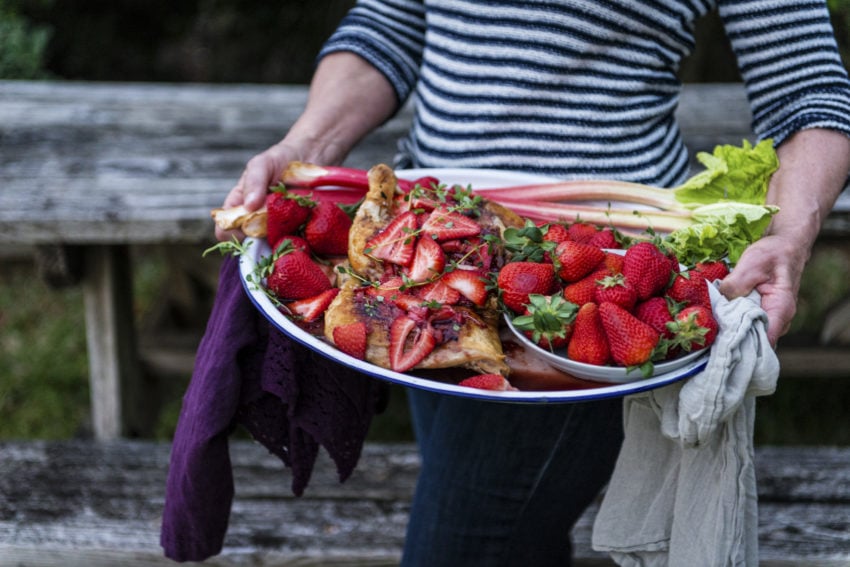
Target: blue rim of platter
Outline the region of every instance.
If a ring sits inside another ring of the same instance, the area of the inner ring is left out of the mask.
[[[263,290],[249,279],[253,272],[259,259],[271,253],[264,239],[246,238],[247,251],[239,257],[240,278],[245,290],[255,307],[279,330],[292,339],[312,350],[334,361],[370,376],[396,384],[443,394],[482,400],[513,403],[574,403],[626,396],[662,387],[692,376],[704,369],[707,363],[707,357],[700,357],[669,373],[631,382],[584,389],[544,391],[492,391],[466,387],[393,371],[347,355],[322,339],[309,333],[290,320],[276,307]],[[555,181],[549,177],[500,170],[462,169],[439,168],[402,170],[396,172],[400,178],[411,179],[432,176],[444,183],[476,187],[494,187]]]

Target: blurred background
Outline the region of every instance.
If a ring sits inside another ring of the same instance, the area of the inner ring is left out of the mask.
[[[349,0],[293,0],[278,2],[251,0],[0,0],[0,79],[62,81],[128,81],[192,83],[308,83],[317,51],[353,2]],[[76,288],[51,289],[35,275],[36,268],[28,257],[5,251],[0,258],[0,439],[90,437],[87,366],[81,292]],[[850,444],[850,423],[843,417],[850,394],[850,380],[814,376],[784,380],[776,395],[759,400],[757,444]],[[170,288],[172,268],[161,253],[139,250],[135,259],[136,315],[141,331],[172,325],[196,340],[203,329],[213,290],[201,287],[194,292],[193,313],[176,316],[163,289]],[[817,247],[801,291],[799,311],[788,344],[816,344],[823,320],[850,291],[850,256],[845,247],[831,244]],[[697,49],[685,63],[680,73],[685,82],[734,82],[739,80],[728,44],[715,13],[698,22]],[[403,390],[394,391],[390,409],[376,420],[371,437],[386,440],[408,440],[410,435]],[[152,435],[161,439],[170,439],[191,366],[168,375],[169,396]],[[828,1],[843,59],[850,62],[850,0]],[[208,260],[208,271],[215,273],[215,260]]]

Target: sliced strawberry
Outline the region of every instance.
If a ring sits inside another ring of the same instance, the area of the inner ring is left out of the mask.
[[[457,269],[443,275],[441,280],[444,284],[458,292],[479,307],[485,305],[487,298],[486,282],[478,270],[469,270]]]
[[[291,314],[299,316],[305,322],[311,322],[319,318],[324,312],[339,292],[339,288],[332,288],[315,296],[298,300],[285,304],[285,307]]]
[[[509,383],[501,374],[480,374],[465,379],[459,382],[458,385],[473,388],[494,391],[514,391],[518,390]]]
[[[422,226],[423,234],[430,236],[438,241],[461,239],[476,236],[481,233],[481,226],[473,219],[456,212],[450,211],[444,208],[439,208],[431,212],[425,220]]]
[[[451,288],[441,280],[438,280],[416,288],[415,294],[425,302],[436,302],[445,305],[454,305],[460,300],[461,294],[456,290]]]
[[[419,283],[435,279],[441,274],[445,266],[445,255],[442,249],[438,243],[426,236],[418,239],[412,263],[407,271],[407,276],[411,281]]]
[[[414,257],[417,225],[416,213],[408,211],[392,220],[386,228],[374,237],[367,241],[364,253],[377,259],[404,266],[409,265]]]
[[[394,320],[390,327],[389,348],[389,360],[392,371],[404,372],[414,367],[426,357],[436,347],[436,338],[433,328],[429,325],[420,326],[411,318],[405,315],[401,315]]]
[[[354,322],[333,328],[333,339],[334,343],[338,349],[351,356],[361,360],[365,359],[367,347],[367,325],[363,322]]]

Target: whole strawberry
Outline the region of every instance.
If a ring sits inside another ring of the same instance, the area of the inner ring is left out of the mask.
[[[508,263],[498,272],[497,283],[504,305],[516,313],[523,313],[528,302],[530,294],[536,294],[545,295],[551,292],[556,282],[554,269],[552,264],[522,261]]]
[[[674,344],[688,352],[705,348],[711,346],[715,340],[719,330],[719,326],[710,308],[702,305],[695,305],[685,308],[676,315],[673,322],[667,325],[672,334]]]
[[[594,301],[598,304],[606,302],[611,302],[620,306],[629,311],[634,307],[637,301],[637,294],[634,288],[628,280],[621,273],[616,275],[606,276],[596,282],[594,290]]]
[[[349,230],[352,224],[352,219],[346,211],[338,204],[328,201],[320,201],[310,212],[304,228],[304,236],[314,253],[321,255],[342,256],[348,254],[348,238]]]
[[[583,305],[578,309],[573,327],[573,335],[567,348],[567,356],[572,360],[583,363],[599,365],[605,365],[609,361],[610,355],[608,340],[603,327],[597,304],[591,302]]]
[[[677,274],[666,293],[672,300],[688,305],[702,305],[710,308],[711,304],[707,280],[698,272],[692,271]]]
[[[568,227],[568,232],[571,240],[582,243],[589,243],[597,234],[600,228],[595,225],[577,220]]]
[[[729,267],[724,261],[720,260],[713,260],[715,261],[697,262],[692,271],[699,273],[708,281],[711,282],[718,280],[723,280],[729,273]]]
[[[577,281],[593,271],[605,259],[605,252],[598,247],[574,241],[563,241],[556,248],[554,254],[559,277],[564,281],[569,283]]]
[[[288,193],[284,190],[274,190],[266,196],[267,221],[266,238],[273,250],[283,237],[295,235],[302,224],[306,221],[315,202],[308,198]]]
[[[644,300],[660,293],[669,283],[673,272],[670,260],[661,249],[651,242],[639,242],[626,250],[623,266],[623,273],[627,279],[634,287],[637,293],[638,300]]]
[[[277,253],[270,274],[267,278],[266,287],[280,299],[304,299],[316,296],[332,287],[329,278],[318,264],[303,250],[282,247]]]
[[[667,298],[660,296],[654,296],[644,301],[637,303],[632,312],[637,318],[647,324],[667,338],[672,338],[672,333],[667,327],[667,323],[674,321]]]
[[[565,299],[579,306],[595,300],[595,291],[599,281],[609,275],[608,270],[603,268],[595,271],[581,279],[575,282],[569,283],[563,287],[562,293]]]
[[[641,321],[624,309],[610,302],[599,304],[599,309],[603,328],[607,337],[612,359],[616,364],[627,367],[640,367],[645,376],[651,374],[652,368],[651,359],[660,340],[660,334],[649,325]]]
[[[565,300],[559,295],[548,296],[536,294],[530,294],[526,314],[512,319],[513,326],[522,331],[536,344],[542,348],[551,350],[566,347],[573,333],[573,325],[577,309],[576,305]]]

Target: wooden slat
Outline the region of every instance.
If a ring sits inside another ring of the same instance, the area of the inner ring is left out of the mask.
[[[170,447],[163,443],[127,441],[105,443],[40,441],[0,443],[0,567],[79,565],[167,565],[157,542]],[[398,561],[419,459],[413,444],[367,444],[356,472],[346,483],[340,484],[330,461],[323,453],[304,497],[294,498],[289,490],[290,476],[279,461],[251,441],[231,442],[236,494],[224,552],[206,563],[212,565],[391,565]],[[760,500],[760,533],[762,565],[849,565],[850,556],[850,448],[760,447],[756,453]],[[591,550],[589,543],[595,508],[590,509],[573,531],[580,565],[613,565],[604,555]]]

